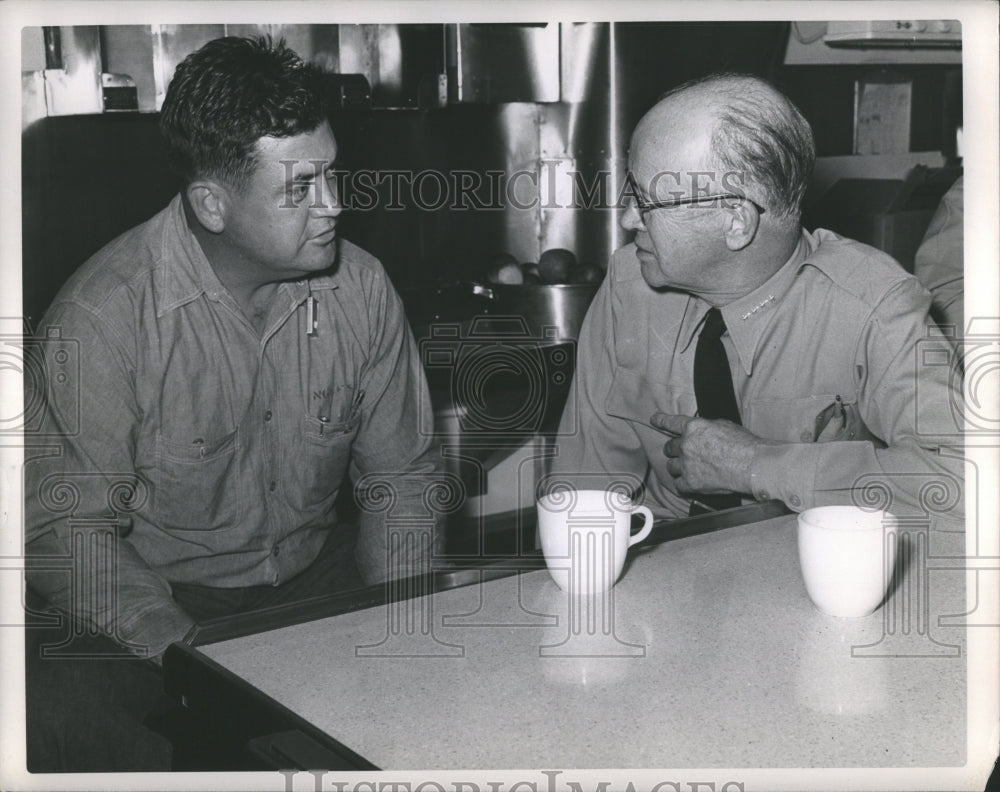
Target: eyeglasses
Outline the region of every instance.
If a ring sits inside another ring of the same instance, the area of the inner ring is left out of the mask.
[[[742,200],[751,203],[757,210],[759,214],[763,214],[766,210],[757,203],[746,196],[734,193],[721,193],[709,195],[677,198],[659,201],[648,201],[642,198],[634,176],[630,171],[626,171],[626,180],[634,198],[641,219],[644,225],[649,211],[657,209],[701,203],[717,200]]]

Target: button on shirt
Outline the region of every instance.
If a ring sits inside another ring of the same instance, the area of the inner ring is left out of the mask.
[[[751,470],[754,499],[779,498],[796,511],[820,505],[856,503],[924,515],[929,484],[941,498],[932,506],[959,519],[963,510],[960,413],[950,345],[928,318],[929,294],[890,257],[871,247],[820,230],[804,233],[791,258],[760,288],[721,309],[729,332],[723,337],[745,428],[774,444],[759,446]],[[576,373],[557,438],[554,473],[586,480],[589,487],[619,479],[643,482],[646,502],[659,517],[686,516],[690,500],[677,492],[663,453],[666,436],[648,423],[655,412],[694,416],[697,410],[693,384],[693,361],[698,331],[710,306],[700,298],[677,291],[651,289],[643,280],[633,244],[617,251],[580,332]]]
[[[58,329],[79,356],[78,381],[73,389],[54,389],[45,432],[55,439],[52,452],[26,464],[28,552],[74,558],[77,576],[105,575],[118,581],[118,608],[84,614],[118,639],[157,652],[189,630],[191,621],[170,598],[169,581],[226,587],[281,583],[304,569],[317,555],[335,518],[334,501],[346,473],[355,481],[366,475],[393,482],[395,513],[428,523],[422,492],[438,474],[437,450],[431,436],[432,416],[422,368],[398,298],[378,261],[343,239],[334,273],[279,285],[262,333],[257,332],[219,281],[186,224],[179,196],[163,212],[109,244],[75,274],[47,312],[43,326]],[[359,562],[387,568],[384,514],[375,510],[360,515]],[[69,573],[41,574],[30,579],[54,604],[69,610],[73,602]],[[115,553],[88,558],[73,549],[71,522],[86,522]],[[131,531],[102,528],[102,519],[118,511],[131,515]],[[316,299],[316,332],[308,333],[306,301]]]

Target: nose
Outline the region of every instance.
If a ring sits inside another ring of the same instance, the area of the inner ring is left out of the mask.
[[[343,205],[340,196],[340,190],[336,175],[316,180],[314,200],[309,208],[319,216],[336,218],[343,210]]]
[[[626,230],[631,231],[637,231],[644,228],[642,217],[634,200],[630,200],[627,204],[620,221],[621,226]]]

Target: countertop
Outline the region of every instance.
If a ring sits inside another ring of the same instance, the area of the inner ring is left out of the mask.
[[[542,569],[201,647],[200,651],[383,769],[748,767],[955,767],[966,763],[967,659],[964,649],[965,571],[929,565],[928,554],[963,555],[964,535],[914,531],[906,535],[888,603],[870,617],[847,620],[825,616],[811,604],[800,577],[793,515],[635,549],[611,597],[590,604],[569,599]]]

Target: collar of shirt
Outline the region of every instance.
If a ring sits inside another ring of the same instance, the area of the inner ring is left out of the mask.
[[[752,375],[753,363],[760,338],[770,321],[776,306],[788,291],[799,269],[805,262],[813,248],[811,237],[804,229],[801,238],[787,261],[763,284],[751,292],[721,308],[728,332],[747,376]],[[711,306],[701,299],[691,296],[688,301],[681,325],[681,337],[685,339],[682,349],[687,349],[693,342]]]
[[[167,207],[160,244],[160,266],[157,271],[156,288],[158,299],[157,317],[160,317],[198,298],[203,294],[210,300],[218,301],[229,294],[208,261],[200,245],[187,224],[181,196],[177,195]],[[315,291],[337,289],[336,274],[329,274],[279,284],[279,292],[288,296],[291,308],[300,304]]]

